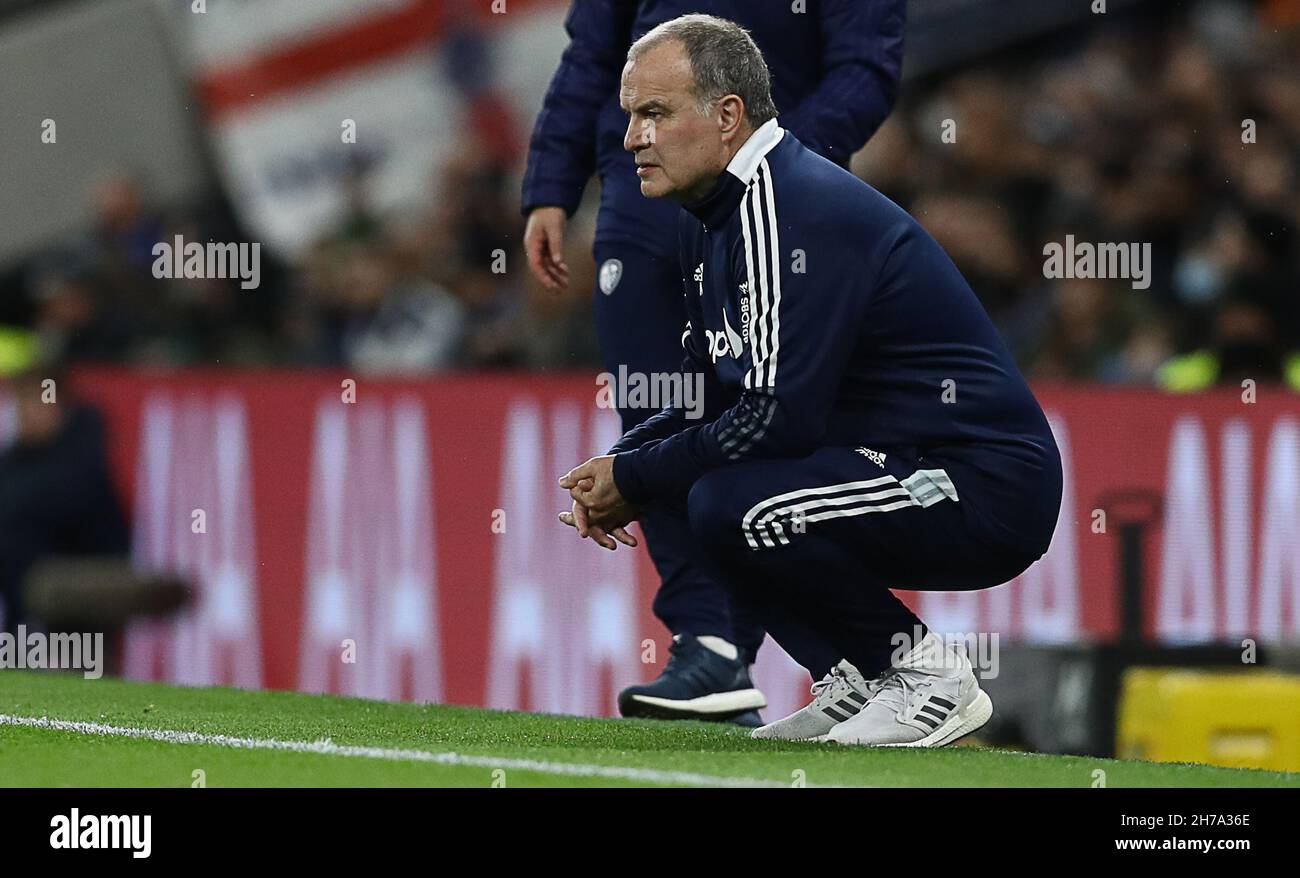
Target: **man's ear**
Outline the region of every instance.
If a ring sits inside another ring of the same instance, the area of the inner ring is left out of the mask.
[[[723,97],[718,103],[718,121],[720,133],[725,142],[729,143],[739,132],[743,124],[745,109],[743,101],[738,95],[731,94]]]

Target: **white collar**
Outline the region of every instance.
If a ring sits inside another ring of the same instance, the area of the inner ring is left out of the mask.
[[[766,154],[780,142],[785,132],[777,123],[776,117],[766,122],[753,132],[728,164],[726,170],[745,184],[748,185]]]

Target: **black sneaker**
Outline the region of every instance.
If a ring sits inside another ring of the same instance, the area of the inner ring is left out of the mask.
[[[622,716],[664,719],[689,719],[719,721],[749,719],[744,716],[766,706],[766,698],[751,682],[747,665],[739,659],[728,659],[704,646],[692,634],[675,635],[670,648],[670,658],[661,675],[655,681],[626,688],[619,695],[619,708]]]

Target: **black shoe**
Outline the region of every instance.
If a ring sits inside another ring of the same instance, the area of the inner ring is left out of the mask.
[[[723,721],[736,719],[766,706],[764,694],[753,687],[746,664],[738,659],[728,659],[702,645],[694,635],[682,634],[674,637],[667,665],[659,677],[650,683],[633,686],[622,691],[619,696],[619,708],[622,716],[667,719],[688,719]]]

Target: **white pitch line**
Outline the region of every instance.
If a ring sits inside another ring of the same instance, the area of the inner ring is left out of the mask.
[[[641,782],[713,787],[747,787],[790,788],[790,783],[750,778],[716,776],[687,772],[576,763],[570,763],[403,749],[337,745],[327,738],[312,742],[249,738],[171,730],[113,726],[105,724],[0,714],[0,726],[14,726],[75,733],[149,740],[175,744],[206,745],[245,749],[265,750],[489,768],[504,768],[567,776],[594,777]]]

